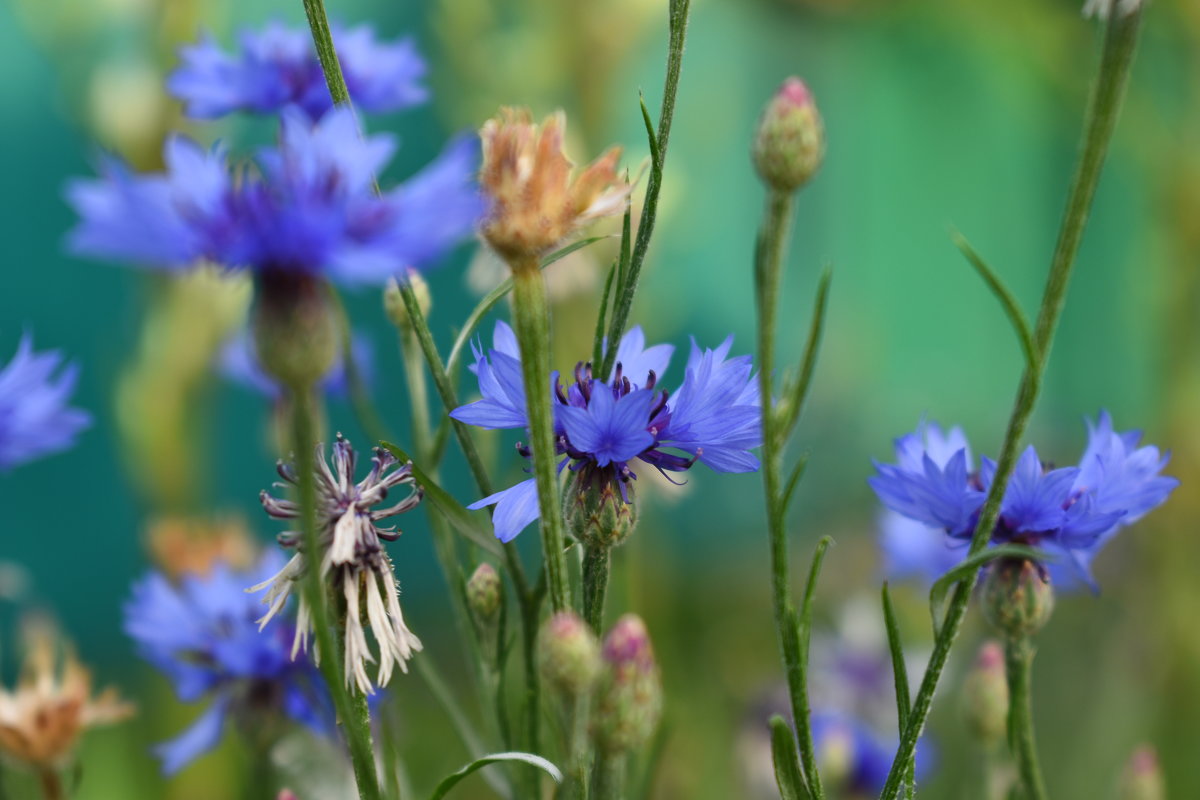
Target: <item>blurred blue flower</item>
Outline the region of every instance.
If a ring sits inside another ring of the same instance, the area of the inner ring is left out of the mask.
[[[0,371],[0,470],[7,470],[18,465],[73,446],[77,434],[90,425],[91,419],[87,412],[67,405],[76,385],[78,370],[74,364],[64,364],[62,355],[54,350],[34,352],[31,335],[26,334],[21,337],[15,356]]]
[[[81,219],[68,238],[72,251],[89,256],[130,262],[157,269],[183,269],[202,259],[231,268],[323,276],[346,285],[379,284],[406,269],[425,266],[471,233],[484,207],[473,181],[478,159],[478,141],[472,134],[454,138],[436,160],[404,184],[380,195],[373,181],[397,149],[393,136],[362,134],[352,110],[337,107],[315,124],[294,108],[283,113],[279,145],[258,151],[258,171],[232,171],[222,148],[207,150],[179,134],[165,142],[165,173],[136,175],[112,158],[102,163],[103,178],[72,181],[66,195]]]
[[[665,473],[686,471],[698,460],[719,472],[746,472],[758,469],[758,460],[751,450],[761,444],[758,388],[753,376],[750,356],[727,357],[732,344],[732,336],[714,350],[701,350],[693,341],[683,384],[675,395],[657,388],[658,378],[666,370],[674,349],[670,344],[646,348],[643,331],[636,326],[623,337],[617,349],[616,365],[607,382],[593,377],[590,364],[576,364],[573,382],[564,390],[556,371],[548,388],[555,396],[555,429],[561,468],[593,470],[620,489],[622,497],[627,497],[627,483],[638,478],[629,463],[637,459]],[[490,430],[527,427],[520,359],[515,336],[507,324],[497,321],[490,351],[473,344],[481,399],[452,411],[452,418]],[[494,520],[497,538],[508,542],[538,517],[536,488],[532,479],[473,503],[471,509],[497,504]]]
[[[232,381],[252,389],[272,399],[281,399],[285,394],[285,389],[263,369],[257,357],[253,340],[248,330],[243,329],[229,339],[219,354],[217,366],[222,375]],[[319,383],[318,389],[329,396],[344,397],[349,393],[349,380],[342,355],[340,352],[331,369]],[[370,379],[373,350],[370,340],[361,335],[355,334],[351,336],[351,353],[355,367],[366,381]]]
[[[196,118],[216,118],[237,111],[265,114],[276,113],[290,107],[298,108],[315,121],[333,106],[308,28],[291,28],[275,20],[260,31],[244,30],[239,34],[239,48],[233,55],[222,50],[213,37],[205,33],[198,43],[180,48],[181,64],[167,79],[167,89],[184,103],[187,115]],[[428,90],[420,83],[428,68],[410,38],[382,43],[368,24],[346,29],[333,24],[332,34],[348,89],[357,108],[370,112],[396,111],[417,105],[428,99]]]
[[[1061,559],[1068,570],[1054,569],[1058,578],[1070,583],[1069,573],[1095,587],[1089,568],[1097,552],[1120,530],[1164,502],[1179,481],[1160,474],[1169,459],[1153,446],[1139,446],[1140,431],[1114,432],[1110,415],[1102,410],[1094,423],[1088,420],[1088,444],[1078,466],[1051,469],[1044,466],[1032,445],[1021,454],[1002,501],[1000,517],[991,537],[991,543],[1014,542],[1038,547]],[[877,474],[868,481],[885,506],[900,517],[885,516],[880,538],[889,567],[897,577],[907,574],[939,575],[963,557],[997,466],[984,457],[978,472],[972,472],[969,446],[958,427],[945,434],[935,423],[925,423],[915,432],[896,440],[897,464],[875,464]],[[948,535],[944,548],[934,547],[928,538],[932,529]]]
[[[283,558],[269,551],[253,569],[240,572],[219,561],[208,575],[188,575],[175,585],[159,572],[151,572],[135,583],[124,609],[124,630],[136,643],[139,654],[166,676],[183,702],[196,702],[208,695],[213,702],[181,735],[155,748],[165,774],[173,774],[218,744],[228,715],[281,713],[321,733],[334,732],[331,701],[317,671],[302,654],[293,661],[291,649],[294,632],[286,625],[276,625],[261,633],[257,622],[262,610],[258,598],[246,593],[246,588],[279,570]]]

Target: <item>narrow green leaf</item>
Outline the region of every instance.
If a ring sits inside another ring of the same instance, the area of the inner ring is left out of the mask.
[[[798,421],[808,393],[822,338],[832,273],[831,269],[827,267],[823,272],[817,290],[812,318],[799,373],[794,385],[785,390],[787,408],[786,417],[780,429],[779,436],[786,438],[794,428]]]
[[[775,714],[770,720],[772,756],[776,781],[780,792],[781,800],[807,800],[810,796],[804,783],[795,740],[790,727],[782,716]]]
[[[1000,302],[1013,327],[1016,334],[1028,367],[1031,371],[1035,370],[1038,361],[1030,326],[1014,296],[995,273],[961,233],[951,230],[951,240],[974,268]]]
[[[783,513],[786,513],[791,502],[795,491],[805,471],[809,458],[809,454],[805,453],[800,456],[787,481],[781,502]]]
[[[1001,545],[988,548],[965,560],[946,573],[933,584],[930,591],[930,608],[935,638],[940,635],[939,613],[946,595],[952,586],[971,576],[982,567],[992,561],[1003,558],[1021,558],[1041,562],[1052,560],[1047,553],[1019,545]]]
[[[646,105],[644,95],[639,90],[639,101],[644,123],[648,138],[648,142],[650,150],[652,169],[656,174],[661,174],[662,168],[661,156],[659,149],[658,139],[650,113]]]
[[[485,527],[480,525],[470,512],[436,483],[417,465],[412,463],[412,474],[418,484],[422,487],[424,494],[455,528],[485,550],[496,555],[503,555],[503,550],[497,541]],[[409,455],[397,445],[384,441],[380,444],[402,462],[411,462]]]
[[[473,333],[487,313],[513,289],[513,283],[510,276],[484,297],[471,312],[458,335],[451,350],[446,363],[447,374],[454,375],[462,355]],[[610,236],[597,236],[581,239],[550,254],[541,262],[540,267],[544,269],[559,260],[574,252]]]
[[[911,705],[909,683],[900,636],[899,629],[890,595],[888,584],[884,582],[881,590],[883,610],[892,662],[900,735],[903,735]]]
[[[610,295],[618,269],[619,261],[615,261],[608,271],[602,295],[594,334],[592,363],[599,366],[603,359],[603,350],[606,318]]]
[[[489,755],[479,758],[442,780],[432,794],[429,800],[440,800],[448,794],[453,787],[470,774],[490,764],[506,762],[521,762],[540,768],[552,777],[556,783],[561,783],[562,775],[558,768],[551,762],[539,756],[521,752],[504,752]]]
[[[804,594],[800,620],[801,628],[801,643],[806,650],[811,629],[812,604],[818,577],[822,566],[823,560],[828,549],[833,543],[832,537],[825,535],[818,543],[812,560]]]

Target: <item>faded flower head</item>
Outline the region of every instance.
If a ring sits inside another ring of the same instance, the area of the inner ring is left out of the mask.
[[[572,175],[573,165],[564,152],[565,115],[560,111],[551,115],[539,126],[534,124],[529,110],[505,107],[481,129],[483,156],[480,183],[491,204],[482,229],[484,238],[508,262],[535,260],[551,251],[580,226],[597,218],[622,213],[632,187],[617,176],[616,168],[622,151],[614,146],[576,175]]]
[[[181,64],[167,79],[167,89],[184,103],[187,115],[196,118],[217,118],[236,111],[269,114],[295,107],[316,121],[333,106],[309,30],[305,27],[292,28],[276,21],[267,24],[261,31],[241,30],[236,51],[231,54],[222,50],[212,35],[203,35],[199,42],[180,49]],[[410,38],[387,42],[378,40],[373,29],[366,24],[346,29],[336,24],[330,27],[349,92],[357,107],[367,112],[386,112],[404,109],[424,102],[430,93],[421,83],[427,68]]]
[[[379,662],[375,683],[381,686],[388,684],[395,666],[407,672],[407,660],[423,648],[419,639],[406,627],[399,601],[399,587],[382,541],[396,541],[402,532],[395,528],[380,528],[379,521],[416,508],[423,492],[415,483],[410,464],[401,465],[391,453],[378,447],[372,459],[372,469],[359,483],[353,483],[357,456],[348,441],[339,436],[333,447],[332,471],[324,456],[324,445],[317,446],[316,467],[318,539],[323,555],[320,565],[321,578],[345,601],[347,611],[343,658],[347,683],[352,680],[364,694],[374,692],[365,664]],[[298,551],[276,575],[252,587],[250,591],[268,590],[262,601],[270,607],[260,622],[263,627],[281,610],[309,564],[310,556],[305,553],[302,532],[290,530],[276,537],[283,546]],[[302,509],[294,500],[277,498],[264,490],[259,496],[265,510],[274,519],[298,520]],[[313,625],[312,611],[301,596],[292,655],[305,648]],[[376,509],[397,486],[410,486],[410,493],[396,505]],[[298,477],[293,466],[280,462],[276,469],[287,485],[298,486]],[[377,644],[378,657],[372,652],[362,621],[365,617]]]
[[[166,775],[175,773],[219,744],[229,717],[245,719],[254,730],[263,730],[270,717],[282,715],[325,734],[334,732],[331,702],[319,675],[307,658],[293,658],[291,624],[281,624],[261,632],[257,620],[262,610],[258,599],[246,593],[245,587],[278,571],[284,559],[276,552],[268,552],[251,568],[237,568],[219,560],[204,574],[185,574],[175,582],[160,572],[151,572],[133,585],[131,598],[124,604],[125,630],[137,646],[138,654],[164,674],[181,700],[192,704],[208,697],[210,704],[181,735],[154,748]]]
[[[151,520],[147,530],[146,543],[153,561],[172,581],[189,574],[208,575],[219,564],[240,570],[250,567],[255,557],[255,548],[245,522],[239,515],[229,515],[209,518],[166,515]]]
[[[93,698],[90,673],[78,661],[68,645],[57,642],[55,634],[45,622],[29,625],[26,631],[26,658],[19,681],[11,690],[0,687],[0,751],[17,761],[36,769],[59,769],[69,760],[80,737],[87,729],[118,722],[132,715],[133,708],[119,699],[114,689],[109,688]],[[55,651],[61,647],[61,658]]]
[[[89,413],[68,405],[78,377],[77,366],[64,363],[62,355],[56,350],[34,352],[31,335],[25,334],[21,338],[14,356],[0,371],[0,472],[72,446],[78,433],[91,425]]]
[[[223,148],[207,150],[184,136],[172,135],[164,145],[165,172],[138,176],[113,158],[102,163],[100,179],[76,180],[68,186],[67,197],[81,219],[68,238],[75,253],[175,271],[205,261],[229,268],[249,268],[261,274],[324,277],[344,285],[381,284],[404,269],[426,265],[470,234],[483,207],[471,177],[478,158],[475,137],[461,136],[451,141],[438,159],[399,187],[379,193],[373,181],[397,149],[393,136],[363,134],[351,109],[335,107],[315,123],[295,108],[283,111],[278,145],[259,150],[256,170],[232,168]]]
[[[1133,523],[1165,501],[1179,481],[1160,474],[1169,459],[1154,446],[1139,446],[1139,431],[1115,432],[1109,415],[1102,411],[1095,422],[1088,421],[1088,444],[1078,465],[1056,469],[1045,466],[1032,445],[1021,455],[1007,487],[996,526],[990,538],[993,543],[1018,543],[1037,547],[1061,558],[1077,577],[1094,586],[1089,566],[1097,553],[1123,527]],[[995,463],[985,457],[976,471],[966,438],[958,427],[945,432],[932,421],[895,441],[896,464],[875,463],[876,475],[868,481],[886,508],[926,527],[936,529],[957,543],[969,542],[996,469]]]
[[[732,336],[714,350],[701,350],[693,341],[683,383],[673,395],[657,383],[666,370],[674,350],[673,345],[646,346],[643,331],[637,326],[626,332],[617,349],[616,364],[607,382],[593,375],[591,364],[577,363],[573,382],[564,389],[556,372],[553,383],[556,448],[560,469],[567,466],[576,476],[577,491],[609,493],[608,503],[629,502],[636,461],[666,473],[687,471],[699,460],[718,472],[750,472],[760,464],[751,450],[761,443],[759,395],[750,356],[728,357]],[[527,428],[524,387],[516,338],[510,326],[497,321],[491,351],[473,344],[476,372],[482,399],[454,410],[451,417],[487,429]],[[497,504],[493,520],[497,537],[508,542],[539,517],[535,480],[530,479],[473,503],[471,509]],[[590,500],[583,510],[587,519],[596,508]],[[518,444],[518,453],[530,458],[530,449]]]

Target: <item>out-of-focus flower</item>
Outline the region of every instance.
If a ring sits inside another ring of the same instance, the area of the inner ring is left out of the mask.
[[[133,714],[133,708],[119,699],[115,690],[109,688],[93,698],[90,673],[78,661],[68,646],[56,642],[56,636],[46,623],[34,623],[27,628],[26,637],[27,654],[20,680],[11,690],[0,687],[0,752],[38,771],[54,771],[67,764],[81,735],[88,729],[121,721]],[[61,645],[64,651],[60,660],[55,651]]]
[[[184,102],[187,115],[197,118],[215,118],[239,111],[270,115],[295,106],[316,121],[333,105],[308,28],[291,28],[275,20],[259,30],[244,30],[239,33],[237,50],[232,54],[225,52],[211,35],[204,34],[198,43],[180,48],[181,65],[167,79],[167,90]],[[421,82],[428,68],[410,38],[381,42],[368,24],[348,28],[332,25],[332,34],[349,92],[357,108],[369,112],[397,111],[423,103],[430,95]]]
[[[824,136],[822,122],[809,89],[799,78],[789,77],[782,85],[765,108],[759,123],[752,151],[754,165],[761,179],[775,191],[793,193],[809,180],[819,167],[824,155]]]
[[[143,59],[130,59],[119,61],[102,63],[96,67],[89,78],[88,95],[88,116],[100,142],[108,147],[124,153],[155,153],[161,142],[161,129],[167,113],[166,100],[160,89],[161,75],[153,63]]]
[[[623,212],[632,186],[618,177],[616,169],[622,150],[614,146],[577,175],[572,175],[573,165],[563,151],[565,116],[561,111],[547,117],[541,126],[535,125],[528,109],[504,108],[481,128],[483,158],[479,181],[491,204],[482,229],[485,240],[511,265],[533,263],[562,243],[574,231],[589,221]]]
[[[68,240],[72,249],[81,254],[170,270],[184,269],[203,259],[230,268],[249,268],[260,274],[320,276],[348,285],[381,284],[404,269],[426,265],[468,235],[482,211],[482,200],[470,179],[477,159],[477,141],[468,135],[453,139],[436,161],[401,186],[379,194],[373,180],[395,152],[396,141],[388,135],[364,136],[351,109],[336,107],[314,124],[297,110],[284,111],[279,145],[258,152],[259,173],[232,172],[223,149],[206,150],[179,134],[168,139],[164,150],[165,173],[134,176],[122,163],[109,159],[101,165],[105,177],[69,183],[66,196],[81,218]]]
[[[315,668],[303,657],[294,659],[290,647],[293,636],[287,624],[260,633],[257,621],[261,608],[256,598],[246,593],[245,586],[277,571],[282,559],[272,551],[250,570],[236,570],[218,561],[206,575],[186,575],[176,584],[160,572],[151,572],[135,584],[125,607],[125,632],[135,641],[139,654],[168,677],[181,701],[193,703],[209,696],[211,704],[181,735],[155,748],[164,772],[172,775],[219,743],[228,717],[251,717],[260,728],[266,715],[281,714],[321,732],[333,731],[331,702]]]
[[[0,470],[7,470],[19,465],[73,446],[78,433],[90,425],[90,415],[80,409],[69,407],[68,402],[77,382],[78,370],[74,364],[64,364],[62,355],[54,350],[34,352],[31,335],[25,334],[21,338],[15,355],[0,372]]]
[[[1139,446],[1140,431],[1114,432],[1110,416],[1103,410],[1095,422],[1088,421],[1088,444],[1078,466],[1055,469],[1046,468],[1031,445],[1019,459],[1004,496],[999,519],[990,539],[994,543],[1013,542],[1035,546],[1063,559],[1084,580],[1092,584],[1090,565],[1097,552],[1123,527],[1134,522],[1165,501],[1179,481],[1160,474],[1169,459],[1153,446]],[[935,423],[925,423],[916,432],[896,439],[897,464],[876,464],[876,475],[868,481],[886,507],[929,528],[942,529],[952,540],[969,541],[997,466],[985,457],[978,472],[973,470],[969,447],[959,427],[946,434]]]
[[[1164,800],[1168,797],[1164,777],[1155,747],[1144,743],[1135,749],[1127,763],[1121,778],[1119,800]]]
[[[652,735],[661,717],[663,700],[661,676],[645,624],[637,615],[627,614],[618,620],[605,637],[601,653],[604,664],[596,688],[596,705],[593,716],[592,737],[598,748],[609,753],[624,753],[642,746]]]
[[[582,618],[571,611],[561,611],[546,620],[538,637],[538,661],[541,674],[549,685],[568,699],[573,699],[590,691],[602,669],[601,646],[595,635]]]
[[[220,372],[227,378],[234,382],[252,389],[270,398],[279,399],[286,395],[286,388],[265,371],[258,359],[254,342],[248,331],[243,330],[231,338],[221,350],[218,365]],[[317,389],[331,396],[345,396],[349,390],[349,380],[342,352],[338,353],[331,368],[320,382]],[[364,377],[370,375],[373,349],[368,338],[355,334],[351,339],[351,351],[355,367]]]
[[[1005,671],[1004,654],[1001,644],[996,641],[986,641],[979,650],[974,665],[965,678],[961,694],[963,712],[969,731],[986,750],[1000,745],[1006,735],[1009,704],[1009,694]]]
[[[492,565],[486,562],[478,565],[466,585],[466,593],[467,605],[478,622],[485,624],[493,619],[498,612],[503,599],[500,576]]]
[[[323,553],[319,573],[337,595],[345,599],[346,611],[343,655],[347,683],[353,680],[363,693],[374,692],[365,664],[377,661],[369,646],[362,620],[366,618],[379,649],[376,684],[386,686],[396,665],[406,672],[408,659],[423,648],[419,639],[406,627],[399,601],[399,586],[381,540],[396,541],[402,531],[378,527],[378,521],[416,508],[423,491],[415,484],[409,464],[400,465],[388,451],[376,448],[372,469],[362,481],[354,483],[356,455],[349,442],[339,436],[333,447],[333,471],[325,460],[323,444],[316,449],[316,469],[318,534]],[[277,536],[282,545],[298,551],[278,573],[252,587],[250,591],[268,590],[262,602],[270,607],[261,620],[263,627],[281,610],[309,564],[301,532],[291,530]],[[292,521],[300,516],[300,506],[293,500],[276,498],[264,490],[259,497],[269,517]],[[312,611],[301,596],[292,653],[303,651],[313,626]],[[394,506],[376,509],[393,488],[403,485],[413,487],[410,494]],[[286,483],[296,487],[299,481],[293,466],[280,461],[277,471]]]
[[[218,565],[237,570],[250,568],[255,556],[254,546],[244,520],[240,516],[229,515],[210,519],[181,516],[165,516],[153,519],[148,527],[147,542],[152,559],[170,580],[178,580],[188,574],[206,576]]]
[[[1108,20],[1111,10],[1115,8],[1119,16],[1127,16],[1136,12],[1147,0],[1086,0],[1082,10],[1083,17],[1092,17],[1102,20]]]
[[[635,473],[629,465],[636,459],[662,472],[684,472],[698,460],[719,472],[746,472],[756,470],[759,462],[751,451],[760,444],[759,399],[750,356],[727,358],[732,344],[732,336],[712,351],[692,344],[682,386],[674,395],[657,388],[658,378],[666,370],[674,348],[666,344],[646,348],[643,331],[635,326],[621,340],[609,383],[593,377],[590,364],[577,363],[572,384],[564,390],[556,372],[553,377],[555,433],[561,468],[570,464],[578,492],[612,493],[611,502],[629,503]],[[506,323],[496,322],[491,350],[474,345],[475,365],[482,399],[453,410],[452,418],[488,429],[523,428],[527,425],[521,367],[515,334]],[[494,520],[496,536],[508,542],[539,516],[533,478],[471,504],[472,509],[497,504]],[[532,455],[526,447],[517,448],[524,457]]]

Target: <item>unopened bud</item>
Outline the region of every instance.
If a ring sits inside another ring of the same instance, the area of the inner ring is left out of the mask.
[[[586,623],[577,615],[569,611],[555,613],[543,626],[538,641],[538,658],[540,672],[547,683],[566,696],[575,697],[588,692],[592,687],[602,667],[599,642]]]
[[[476,569],[468,581],[466,587],[467,604],[479,622],[489,622],[496,614],[501,604],[501,583],[499,575],[492,565],[482,562]]]
[[[754,165],[761,179],[773,189],[783,192],[794,192],[809,180],[821,164],[824,154],[824,135],[822,122],[810,92],[805,84],[795,76],[785,81],[766,107],[760,120],[752,151]]]
[[[1120,800],[1164,800],[1167,796],[1164,779],[1155,749],[1149,745],[1142,745],[1135,749],[1126,765],[1122,778],[1119,796]]]
[[[289,388],[308,389],[322,379],[332,368],[340,352],[340,327],[334,311],[328,284],[312,276],[277,272],[258,274],[253,311],[254,338],[258,359],[266,372]]]
[[[384,292],[384,308],[389,319],[398,329],[407,330],[411,328],[411,321],[407,307],[401,294],[401,287],[396,278],[390,278]],[[423,316],[428,317],[432,304],[432,299],[428,284],[420,274],[414,270],[409,270],[407,278],[408,284],[412,289],[417,300],[418,306]]]
[[[605,638],[602,652],[604,666],[597,688],[597,702],[593,718],[593,739],[600,749],[609,753],[623,753],[638,748],[650,738],[661,717],[663,698],[661,677],[645,625],[637,615],[627,614],[619,619]]]
[[[275,800],[298,800],[296,794],[289,789],[285,788],[280,790]]]
[[[962,694],[963,710],[969,730],[984,747],[990,748],[1002,741],[1006,735],[1009,698],[1005,669],[1005,661],[1002,647],[997,641],[987,641],[980,649],[974,665],[965,680]]]
[[[1036,633],[1047,623],[1053,609],[1054,597],[1048,574],[1041,566],[1030,560],[1006,558],[995,562],[989,570],[983,590],[983,607],[986,618],[1000,632],[1013,639],[1024,639]]]
[[[635,528],[637,517],[636,506],[633,502],[633,487],[628,482],[624,487],[625,497],[610,469],[585,467],[572,475],[564,490],[563,507],[568,531],[585,546],[597,548],[609,548],[623,542]]]

